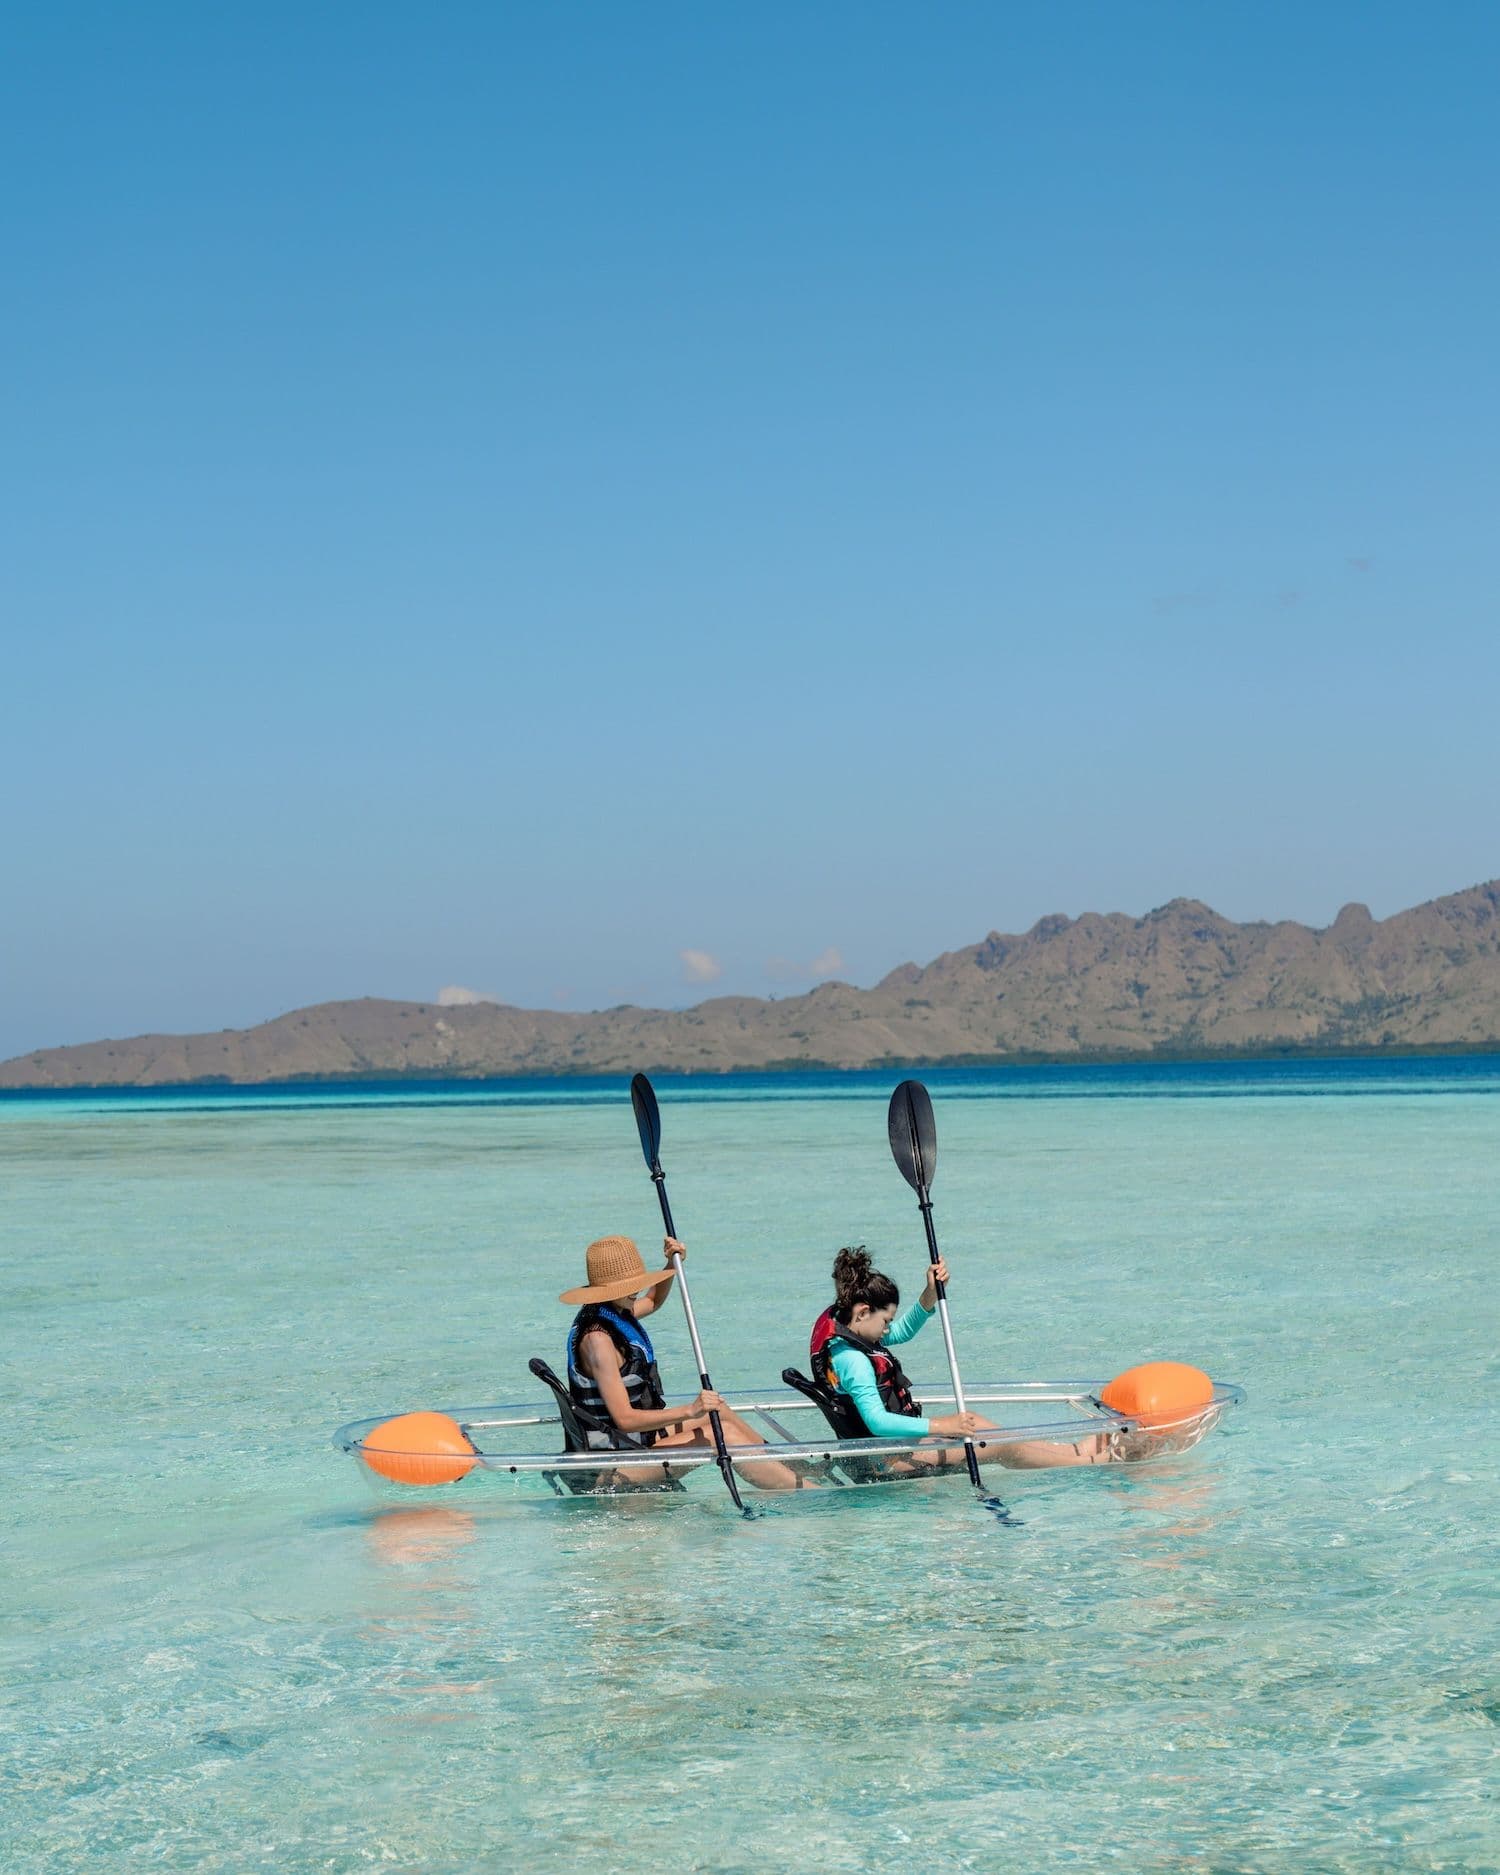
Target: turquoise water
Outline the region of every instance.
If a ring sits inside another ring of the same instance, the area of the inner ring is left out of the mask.
[[[341,1420],[410,1404],[535,1398],[525,1356],[556,1353],[587,1237],[620,1228],[649,1241],[657,1219],[623,1088],[586,1084],[0,1101],[5,1450],[0,1866],[7,1870],[418,1871],[529,1870],[944,1870],[1491,1871],[1500,1866],[1494,1389],[1500,1340],[1500,1060],[1257,1067],[932,1074],[942,1153],[935,1191],[960,1355],[976,1377],[1109,1373],[1148,1355],[1185,1357],[1247,1386],[1251,1400],[1198,1452],[1147,1471],[1006,1476],[1007,1527],[952,1480],[896,1491],[760,1500],[748,1524],[710,1493],[624,1503],[517,1502],[497,1479],[382,1499],[327,1442]],[[661,1083],[665,1163],[716,1383],[762,1385],[801,1352],[837,1245],[865,1239],[906,1286],[921,1280],[919,1219],[884,1145],[885,1076]],[[657,1335],[670,1384],[690,1384],[685,1330],[674,1312]],[[935,1330],[908,1363],[920,1377],[943,1369]]]

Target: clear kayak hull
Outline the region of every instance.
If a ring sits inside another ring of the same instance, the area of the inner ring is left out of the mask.
[[[712,1446],[693,1446],[600,1451],[562,1451],[561,1417],[549,1404],[439,1409],[460,1427],[475,1451],[464,1484],[483,1473],[552,1495],[612,1495],[649,1489],[680,1489],[717,1462]],[[1215,1382],[1211,1401],[1164,1425],[1159,1419],[1147,1427],[1101,1403],[1102,1381],[986,1382],[964,1387],[968,1408],[997,1424],[972,1438],[980,1461],[1004,1465],[1004,1446],[1055,1443],[1069,1446],[1098,1434],[1110,1435],[1116,1454],[1134,1463],[1182,1453],[1201,1441],[1245,1395],[1235,1383]],[[762,1436],[763,1444],[729,1444],[736,1470],[769,1459],[782,1460],[810,1483],[847,1486],[891,1483],[929,1475],[944,1453],[962,1454],[962,1437],[835,1439],[814,1402],[786,1388],[749,1392],[723,1392],[724,1404]],[[398,1414],[386,1413],[351,1422],[334,1433],[333,1444],[359,1461],[382,1456],[371,1436]],[[936,1385],[915,1387],[927,1411],[951,1411],[951,1394]],[[367,1477],[382,1483],[368,1463],[360,1463]],[[671,1403],[686,1404],[690,1396],[673,1396]]]

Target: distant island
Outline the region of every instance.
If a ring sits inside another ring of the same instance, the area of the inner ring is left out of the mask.
[[[1178,899],[1138,919],[1119,914],[1044,917],[1022,936],[995,934],[925,965],[903,964],[868,991],[832,981],[791,999],[718,997],[681,1012],[626,1006],[590,1013],[535,1011],[485,1001],[457,1005],[368,999],[319,1004],[243,1030],[188,1036],[153,1035],[35,1051],[0,1064],[0,1090],[624,1073],[638,1069],[695,1072],[1350,1052],[1483,1050],[1500,1047],[1500,879],[1376,921],[1363,905],[1348,904],[1326,930],[1291,922],[1235,924],[1195,900]]]

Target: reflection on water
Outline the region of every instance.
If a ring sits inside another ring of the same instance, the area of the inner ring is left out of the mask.
[[[479,1581],[455,1566],[479,1536],[475,1516],[459,1508],[421,1505],[379,1512],[367,1522],[369,1555],[383,1570],[396,1572],[395,1581],[385,1584],[380,1618],[372,1620],[367,1631],[371,1655],[387,1663],[379,1682],[393,1698],[386,1724],[450,1725],[474,1720],[480,1709],[477,1703],[490,1692],[493,1675],[484,1670],[466,1678],[461,1669],[479,1663],[483,1650],[483,1626],[478,1607]]]
[[[1221,1518],[1215,1511],[1216,1486],[1212,1476],[1197,1476],[1182,1462],[1166,1461],[1172,1471],[1137,1472],[1124,1487],[1134,1514],[1128,1546],[1129,1563],[1131,1567],[1155,1569],[1191,1569],[1203,1566],[1210,1558],[1212,1545],[1220,1533]]]
[[[474,1542],[477,1533],[474,1516],[465,1510],[443,1506],[414,1506],[380,1511],[369,1519],[367,1532],[371,1550],[377,1560],[391,1567],[426,1567],[451,1557],[454,1552]]]

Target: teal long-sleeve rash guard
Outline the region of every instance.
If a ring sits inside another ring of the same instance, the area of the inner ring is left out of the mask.
[[[842,1389],[858,1411],[872,1436],[909,1439],[927,1436],[930,1430],[928,1419],[891,1413],[881,1402],[873,1364],[869,1357],[841,1341],[833,1347],[830,1364]],[[894,1320],[879,1345],[883,1347],[899,1345],[913,1339],[932,1316],[918,1300]]]

